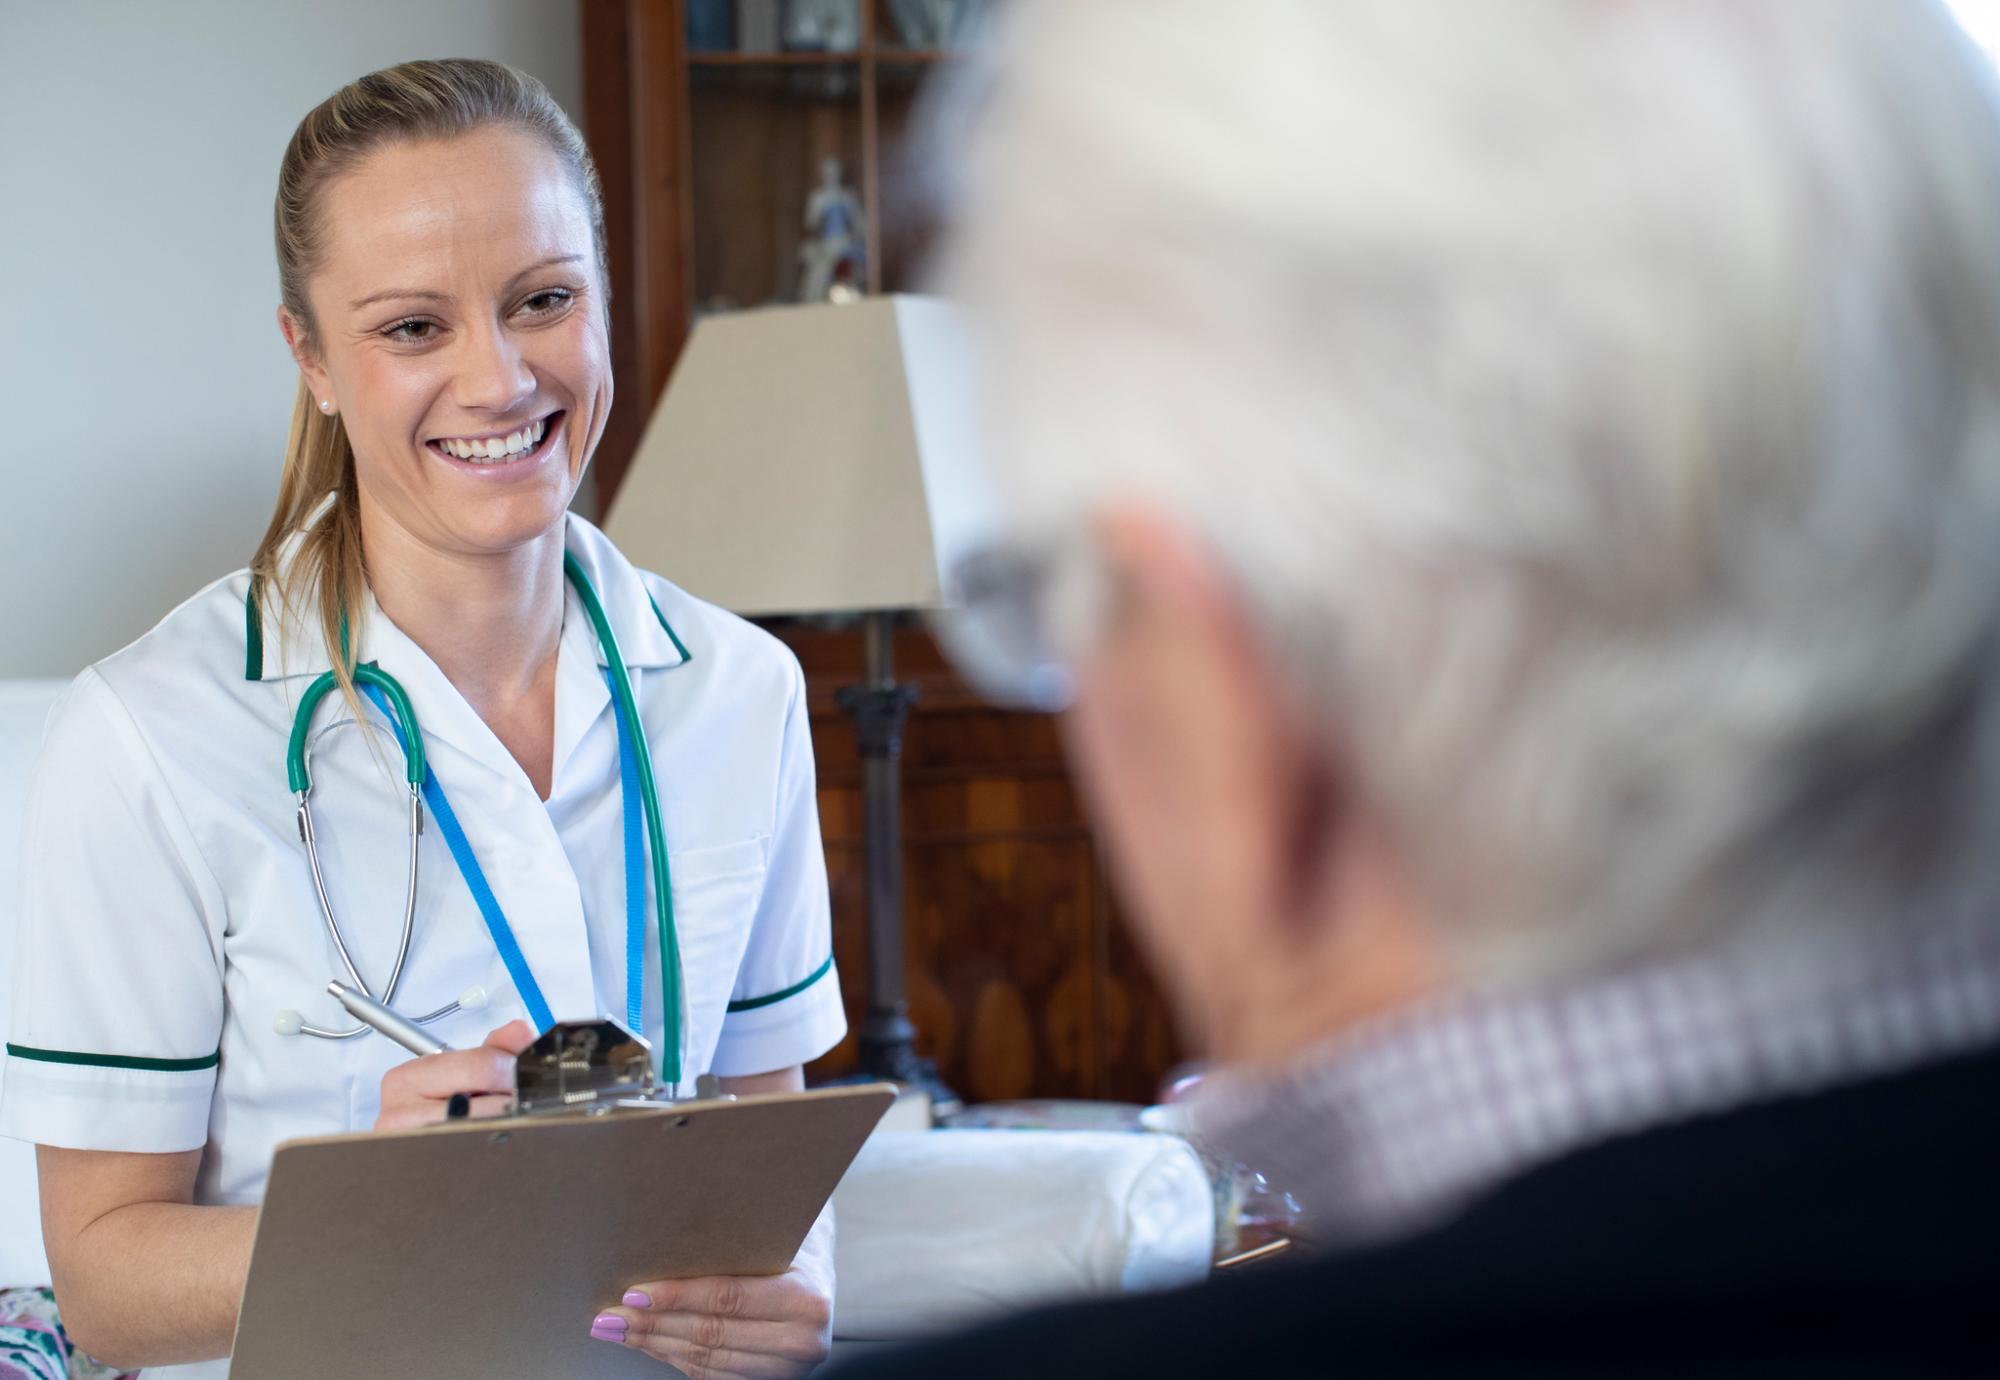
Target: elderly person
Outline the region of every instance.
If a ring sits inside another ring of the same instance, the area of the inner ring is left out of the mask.
[[[1208,1136],[1292,1189],[1305,1207],[1306,1262],[1185,1293],[1036,1316],[855,1369],[864,1376],[1271,1376],[1307,1373],[1958,1368],[1991,1299],[2000,1163],[2000,126],[1991,79],[1937,6],[1888,0],[1662,0],[1658,3],[1029,0],[1014,13],[979,119],[948,279],[986,331],[989,426],[1012,539],[967,569],[963,664],[987,685],[1069,705],[1068,737],[1149,956],[1189,1037],[1224,1066],[1196,1103]]]

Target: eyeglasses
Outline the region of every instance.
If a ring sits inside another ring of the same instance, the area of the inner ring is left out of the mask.
[[[953,566],[946,582],[947,607],[932,616],[932,626],[945,653],[959,673],[985,700],[1004,707],[1052,714],[1068,708],[1074,696],[1075,679],[1068,652],[1084,644],[1101,624],[1108,603],[1106,578],[1082,540],[1034,544],[995,544],[970,553]]]

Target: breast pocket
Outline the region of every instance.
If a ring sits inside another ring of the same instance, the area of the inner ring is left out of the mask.
[[[706,1069],[719,1036],[722,1018],[749,939],[766,874],[768,839],[758,837],[738,842],[669,853],[673,903],[688,1010],[688,1051],[693,1069]]]

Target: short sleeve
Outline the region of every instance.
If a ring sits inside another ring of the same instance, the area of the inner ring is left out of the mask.
[[[0,1134],[48,1145],[111,1151],[177,1152],[205,1145],[217,1068],[224,1000],[220,894],[139,728],[103,677],[93,669],[72,684],[52,713],[26,801],[7,1070],[0,1098]]]
[[[831,1049],[847,1031],[838,976],[832,956],[829,893],[816,802],[816,781],[802,674],[795,659],[790,661],[790,689],[784,723],[769,861],[748,944],[731,995],[712,1067],[722,1077],[758,1074],[805,1063]]]

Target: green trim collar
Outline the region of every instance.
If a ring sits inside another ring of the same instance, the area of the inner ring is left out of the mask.
[[[168,1059],[41,1049],[8,1043],[5,1049],[11,1058],[49,1063],[158,1072],[197,1072],[217,1067],[219,1063],[219,1050],[206,1056],[188,1059]]]
[[[258,595],[258,578],[253,575],[250,580],[245,602],[246,636],[246,666],[245,679],[252,682],[261,681],[263,659],[261,617]]]
[[[779,1003],[799,994],[812,986],[834,969],[834,957],[830,953],[825,961],[811,974],[800,982],[777,992],[762,996],[729,1002],[726,1008],[727,1013],[737,1013],[752,1010]]]
[[[648,591],[649,603],[658,621],[668,637],[685,662],[692,660],[692,655],[668,622],[650,591]]]

